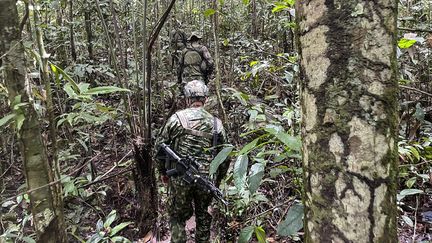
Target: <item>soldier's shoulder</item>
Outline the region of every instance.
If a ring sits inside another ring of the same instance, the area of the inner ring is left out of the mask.
[[[203,109],[189,108],[187,108],[176,112],[176,115],[184,116],[189,118],[190,117],[199,117],[203,116],[204,113],[205,115],[205,110]]]

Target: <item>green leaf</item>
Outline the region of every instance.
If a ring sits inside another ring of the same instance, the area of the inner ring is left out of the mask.
[[[73,88],[71,83],[68,83],[64,85],[63,89],[67,94],[69,98],[76,98],[77,96],[77,94]]]
[[[243,4],[248,5],[250,2],[250,0],[242,0]]]
[[[83,93],[87,92],[90,86],[90,84],[89,83],[85,83],[81,82],[78,84],[79,92],[79,93]]]
[[[213,160],[210,165],[209,174],[212,175],[216,172],[218,168],[226,159],[234,148],[233,146],[230,146],[223,148],[216,156]]]
[[[403,214],[402,218],[406,224],[413,228],[414,227],[414,223],[413,222],[408,216],[404,215]]]
[[[250,67],[252,67],[259,63],[259,61],[255,60],[256,61],[251,61],[249,64]]]
[[[264,230],[261,226],[257,226],[259,227],[255,227],[255,231],[256,239],[257,237],[259,243],[266,243],[266,234]]]
[[[410,179],[406,181],[406,184],[408,188],[412,188],[412,187],[415,183],[417,179],[417,177],[414,177],[410,178]]]
[[[216,13],[217,12],[213,9],[208,9],[206,10],[205,10],[203,14],[204,14],[205,17],[208,17]]]
[[[303,229],[303,219],[304,207],[301,203],[296,203],[291,206],[287,213],[287,216],[285,220],[279,224],[277,230],[277,234],[283,236],[288,236],[296,234],[302,227]]]
[[[22,239],[24,242],[29,243],[36,243],[36,242],[33,238],[26,236],[25,235]]]
[[[105,228],[111,227],[109,226],[113,223],[117,216],[116,214],[116,210],[112,210],[108,216],[107,217],[103,225],[104,229]]]
[[[425,117],[425,112],[423,108],[422,108],[420,103],[417,103],[416,106],[416,110],[414,116],[417,120],[423,122]]]
[[[110,235],[110,236],[114,236],[115,235],[120,231],[122,230],[129,225],[133,223],[131,222],[122,222],[124,223],[119,223],[121,224],[117,225],[111,230]]]
[[[398,195],[397,193],[397,200],[399,201],[403,199],[405,197],[411,195],[419,194],[423,193],[423,191],[418,189],[406,189],[402,190]]]
[[[98,87],[92,88],[83,93],[85,95],[95,95],[112,93],[117,92],[130,92],[130,90],[113,86],[100,86],[102,87]]]
[[[276,137],[277,138],[289,148],[292,150],[300,152],[301,150],[301,142],[299,137],[295,137],[290,135],[283,131],[284,130],[276,126],[266,126],[265,130]]]
[[[0,127],[4,125],[9,123],[14,117],[15,119],[16,114],[12,114],[14,113],[7,115],[4,117],[0,119]]]
[[[249,226],[248,226],[242,229],[239,235],[238,242],[239,243],[248,243],[251,238],[255,228],[255,226],[251,226],[253,225]]]
[[[117,242],[126,243],[131,242],[131,241],[124,237],[120,236],[114,236],[116,237],[112,237],[111,240],[111,241],[116,243]]]
[[[255,193],[256,191],[259,187],[261,183],[261,181],[264,175],[264,170],[265,166],[264,163],[256,163],[252,165],[250,171],[250,175],[248,179],[249,181],[249,190],[251,194]]]
[[[247,144],[240,150],[238,154],[241,155],[249,153],[249,152],[255,148],[260,138],[257,138],[255,139],[251,142]]]
[[[21,114],[21,113],[17,115],[16,118],[16,126],[18,131],[20,131],[23,124],[25,120],[25,118],[24,114]]]
[[[410,48],[412,46],[416,43],[416,40],[410,39],[401,38],[398,42],[398,44],[399,48],[404,49]]]
[[[248,167],[248,156],[246,155],[239,155],[237,159],[234,166],[234,170],[233,175],[234,179],[234,183],[237,189],[240,191],[244,190],[245,186],[247,169]]]

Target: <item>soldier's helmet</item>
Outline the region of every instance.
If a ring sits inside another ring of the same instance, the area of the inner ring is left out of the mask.
[[[189,98],[198,97],[208,97],[209,90],[208,89],[208,88],[203,81],[199,80],[194,80],[187,83],[184,88],[184,93],[185,97]]]
[[[188,41],[189,41],[195,38],[196,39],[202,39],[201,33],[200,35],[199,33],[194,31],[195,32],[192,32],[188,39]]]

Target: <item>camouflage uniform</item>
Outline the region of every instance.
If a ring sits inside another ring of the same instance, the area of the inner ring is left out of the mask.
[[[192,156],[197,159],[200,165],[199,171],[208,176],[209,166],[213,156],[211,149],[206,149],[213,147],[213,134],[217,133],[217,144],[223,144],[227,143],[227,137],[221,122],[219,119],[215,118],[201,107],[197,108],[190,108],[179,111],[169,118],[161,133],[155,146],[157,146],[164,142],[172,147],[181,157]],[[213,196],[194,184],[188,184],[180,178],[171,178],[169,185],[171,193],[169,200],[169,210],[171,229],[171,242],[186,242],[185,223],[193,214],[193,208],[192,203],[194,205],[196,220],[196,231],[195,238],[196,242],[209,242],[210,234],[211,216],[207,211],[209,205]],[[220,165],[215,179],[218,184],[226,173],[229,163],[227,162]],[[166,173],[166,167],[168,166],[163,163],[158,163],[159,170],[162,174]],[[167,165],[172,168],[173,165]]]
[[[192,40],[190,44],[189,42],[182,51],[181,57],[179,61],[178,74],[178,83],[184,84],[190,81],[198,79],[203,80],[207,85],[209,77],[213,71],[213,67],[214,65],[213,60],[207,48],[196,41]],[[191,37],[197,35],[192,34]],[[198,36],[197,39],[201,39]]]
[[[187,38],[184,32],[180,30],[175,30],[171,32],[170,37],[171,35],[172,61],[172,66],[174,70],[178,70],[179,66],[179,62],[182,55],[182,51],[186,46],[186,40]]]

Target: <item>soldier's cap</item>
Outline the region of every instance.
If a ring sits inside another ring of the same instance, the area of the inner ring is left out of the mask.
[[[189,41],[193,39],[193,37],[197,38],[198,39],[202,39],[201,33],[200,35],[198,32],[192,32],[188,39]]]

